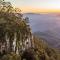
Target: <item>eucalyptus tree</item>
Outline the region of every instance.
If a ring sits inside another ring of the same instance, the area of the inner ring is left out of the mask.
[[[7,2],[2,2],[2,9],[0,11],[0,26],[2,27],[4,34],[6,34],[6,39],[9,37],[7,35],[9,35],[10,40],[9,38],[10,50],[12,49],[13,39],[12,35],[13,37],[13,32],[17,29],[15,28],[16,26],[16,22],[14,20],[16,17],[12,12],[13,9],[10,3],[7,4]],[[3,26],[1,26],[2,23]]]
[[[12,51],[13,51],[13,44],[15,44],[15,49],[14,47],[16,53],[17,50],[20,50],[20,46],[22,41],[22,48],[24,45],[24,43],[23,43],[26,39],[26,37],[27,39],[30,33],[30,28],[27,22],[28,22],[28,18],[23,19],[23,17],[21,13],[20,14],[21,10],[17,9],[14,9],[11,4],[12,3],[3,1],[2,4],[2,8],[0,10],[0,25],[3,30],[2,30],[4,34],[3,35],[5,36],[6,40],[5,39],[7,45],[7,41],[9,41],[9,50]],[[2,27],[1,25],[2,23]],[[15,40],[15,43],[14,42]],[[6,47],[7,49],[7,46]]]
[[[25,21],[27,25],[26,24],[27,28],[27,32],[28,40],[30,40],[31,45],[30,43],[31,46],[31,48],[33,43],[32,42],[33,37],[32,39],[32,33],[31,28],[29,24],[29,18],[27,17],[26,16]]]

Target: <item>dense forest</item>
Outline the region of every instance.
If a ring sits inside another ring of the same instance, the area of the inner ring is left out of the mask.
[[[13,7],[10,2],[5,2],[4,0],[0,0],[0,60],[60,60],[60,51],[57,49],[49,47],[47,43],[45,42],[40,38],[32,34],[32,33],[29,23],[29,18],[28,17],[24,18],[23,19],[23,14],[22,14],[20,9],[16,8]]]

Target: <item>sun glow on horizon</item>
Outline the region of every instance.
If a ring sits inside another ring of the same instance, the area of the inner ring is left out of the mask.
[[[53,12],[54,13],[55,12],[56,13],[60,12],[60,0],[7,0],[5,1],[10,1],[14,7],[19,7],[17,8],[22,9],[20,10],[24,13],[34,12],[32,13],[49,13]]]
[[[60,13],[60,9],[47,9],[39,8],[35,8],[31,7],[33,8],[29,7],[22,7],[18,8],[22,10],[20,11],[23,13]]]

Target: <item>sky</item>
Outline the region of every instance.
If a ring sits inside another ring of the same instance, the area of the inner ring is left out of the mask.
[[[10,1],[11,2],[13,6],[20,8],[22,11],[23,12],[39,12],[37,13],[41,12],[39,13],[43,12],[41,13],[48,12],[60,12],[60,0],[7,0],[5,1]]]

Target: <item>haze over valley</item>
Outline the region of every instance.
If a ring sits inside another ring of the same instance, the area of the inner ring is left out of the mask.
[[[59,45],[60,47],[60,18],[59,14],[47,13],[49,14],[42,14],[30,13],[26,13],[25,12],[24,17],[26,16],[29,17],[29,21],[32,29],[32,32],[36,35],[40,37],[45,41],[49,43],[47,44],[50,44],[50,46],[56,47],[60,48]]]

